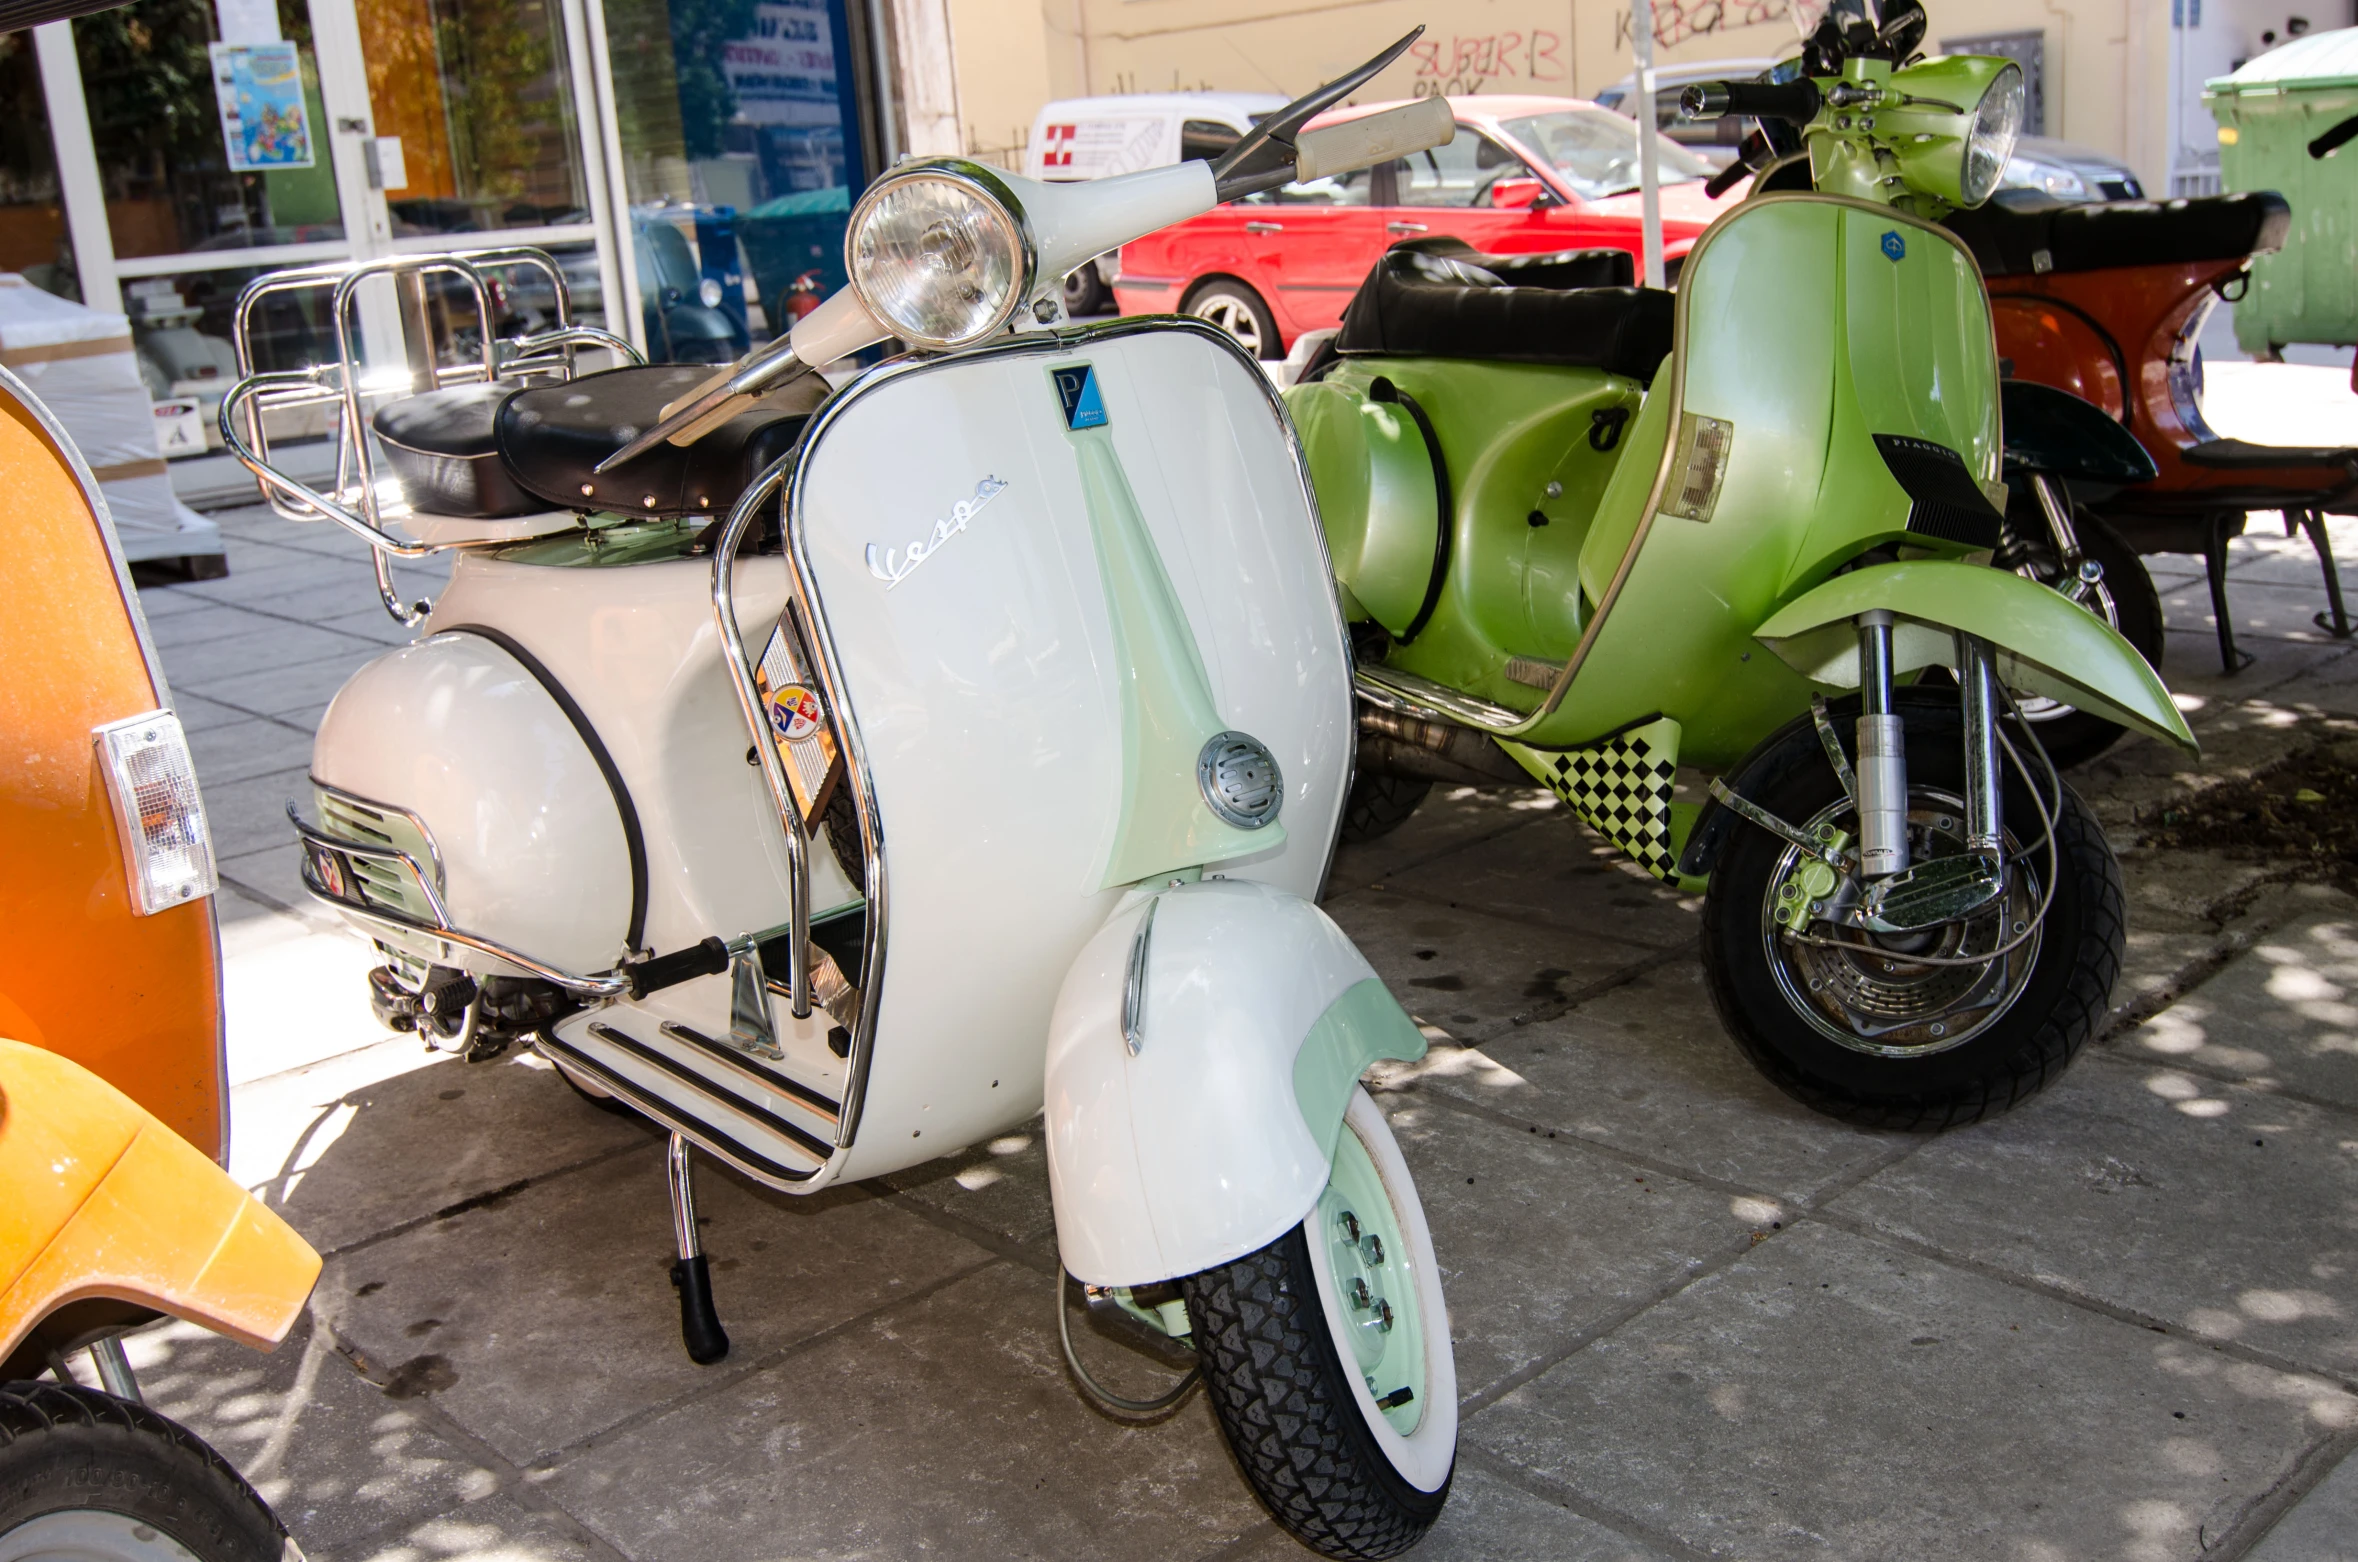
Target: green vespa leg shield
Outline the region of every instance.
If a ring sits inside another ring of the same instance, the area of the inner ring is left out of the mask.
[[[1952,631],[1972,634],[1996,646],[1999,676],[2010,688],[2053,698],[2198,753],[2196,741],[2160,679],[2132,646],[2104,621],[2045,586],[1995,568],[1940,560],[1916,560],[1859,569],[1840,575],[1794,600],[1761,625],[1755,636],[1804,677],[1829,687],[1852,688],[1859,682],[1856,616],[1871,610],[1890,610],[1903,620],[1893,638],[1897,672],[1953,663]]]

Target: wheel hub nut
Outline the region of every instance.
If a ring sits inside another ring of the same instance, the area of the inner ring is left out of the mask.
[[[1374,1299],[1364,1279],[1355,1277],[1350,1284],[1350,1302],[1358,1310],[1369,1310],[1374,1304]]]
[[[1354,1212],[1346,1210],[1338,1216],[1337,1224],[1347,1242],[1355,1243],[1359,1240],[1361,1229]]]
[[[1379,1237],[1372,1233],[1363,1238],[1360,1244],[1363,1259],[1370,1267],[1380,1267],[1384,1262],[1384,1250]]]

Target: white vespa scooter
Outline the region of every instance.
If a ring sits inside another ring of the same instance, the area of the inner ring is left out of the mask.
[[[312,762],[316,825],[298,817],[307,887],[385,951],[373,996],[388,1020],[456,1048],[528,1040],[582,1091],[630,1106],[668,1128],[685,1342],[699,1362],[726,1352],[693,1219],[690,1146],[791,1193],[891,1172],[1011,1130],[1043,1108],[1061,1258],[1093,1299],[1191,1346],[1237,1460],[1279,1522],[1329,1556],[1383,1557],[1412,1546],[1439,1514],[1453,1471],[1457,1409],[1449,1329],[1425,1215],[1386,1122],[1357,1082],[1372,1060],[1421,1055],[1423,1039],[1346,936],[1313,904],[1334,843],[1354,742],[1350,657],[1299,444],[1263,372],[1218,331],[1172,317],[1069,328],[1057,300],[1070,266],[1237,195],[1418,151],[1453,134],[1438,101],[1314,133],[1300,127],[1396,57],[1410,40],[1272,117],[1226,157],[1086,184],[1042,185],[951,158],[902,162],[864,193],[849,225],[850,288],[729,370],[630,367],[573,377],[570,354],[615,340],[565,323],[562,277],[534,251],[406,259],[262,278],[241,307],[294,288],[331,288],[344,361],[295,373],[247,373],[223,402],[224,436],[290,518],[335,520],[372,543],[388,606],[420,636],[357,672],[323,717]],[[369,286],[396,289],[412,322],[472,297],[478,329],[465,365],[418,352],[397,397],[372,390],[353,344]],[[272,410],[323,403],[340,410],[340,474],[323,492],[271,463]],[[496,340],[497,271],[544,265],[560,292],[558,330]],[[403,607],[384,561],[450,549],[457,561],[439,601]],[[830,394],[815,370],[892,337],[910,348]]]

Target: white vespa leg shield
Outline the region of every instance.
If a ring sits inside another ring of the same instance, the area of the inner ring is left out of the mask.
[[[1054,1010],[1047,1061],[1046,1131],[1059,1241],[1067,1268],[1086,1283],[1125,1287],[1195,1273],[1261,1248],[1304,1219],[1327,1185],[1348,1102],[1364,1069],[1378,1059],[1412,1060],[1424,1054],[1425,1040],[1344,933],[1309,902],[1262,883],[1208,879],[1133,898],[1090,940],[1070,969]]]

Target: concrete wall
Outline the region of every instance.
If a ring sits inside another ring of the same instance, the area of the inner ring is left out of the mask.
[[[890,0],[897,34],[939,52],[926,61],[901,53],[905,97],[912,78],[938,78],[915,97],[927,111],[928,136],[946,140],[954,123],[960,150],[1012,166],[1039,105],[1052,98],[1114,92],[1205,88],[1297,93],[1359,61],[1421,21],[1429,30],[1414,52],[1372,84],[1370,98],[1491,91],[1590,95],[1631,70],[1629,9],[1624,0],[1153,0]],[[2199,83],[2258,50],[2262,30],[2282,32],[2297,6],[2315,28],[2349,25],[2352,0],[2200,0],[2200,25],[2179,32],[2172,19],[2190,0],[1933,0],[1933,38],[2037,30],[2045,41],[2048,134],[2123,156],[2155,192],[2207,145]],[[1658,63],[1777,54],[1793,42],[1783,0],[1660,0],[1655,9]],[[914,148],[950,150],[910,132]]]

